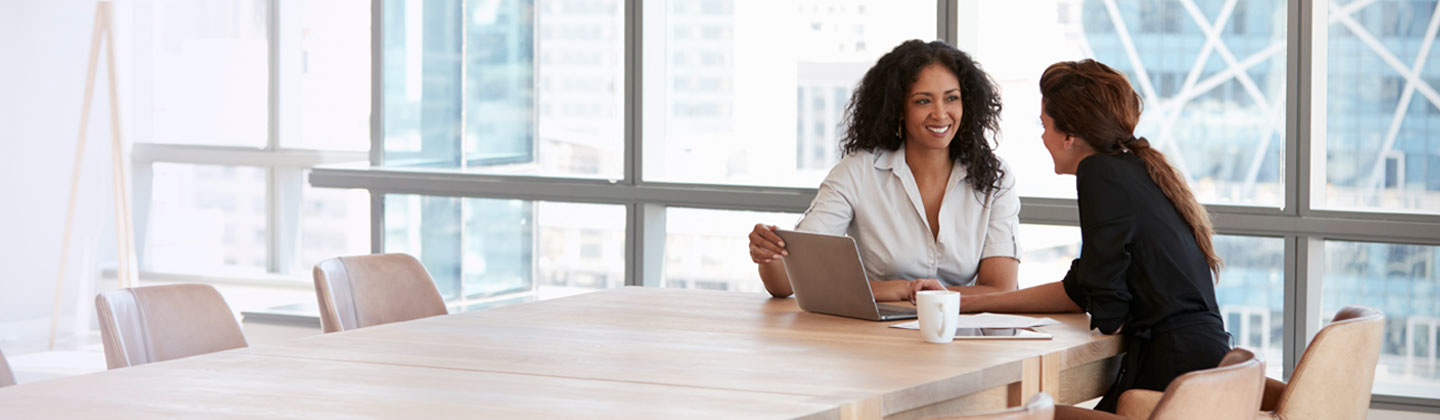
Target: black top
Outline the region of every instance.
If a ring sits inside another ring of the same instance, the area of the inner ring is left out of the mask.
[[[1114,155],[1095,154],[1085,158],[1078,164],[1076,180],[1082,242],[1081,257],[1076,259],[1062,282],[1067,295],[1079,306],[1091,314],[1091,327],[1111,335],[1123,325],[1127,331],[1153,328],[1178,315],[1212,313],[1216,322],[1220,320],[1211,272],[1188,224],[1148,174],[1143,160],[1129,153]]]

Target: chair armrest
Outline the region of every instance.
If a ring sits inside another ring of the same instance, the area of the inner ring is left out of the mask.
[[[1260,410],[1267,412],[1276,410],[1280,395],[1286,389],[1287,384],[1283,381],[1267,377],[1264,386],[1264,390]]]
[[[1148,419],[1157,406],[1164,395],[1162,392],[1142,389],[1133,389],[1125,392],[1121,395],[1117,407],[1117,414],[1124,417],[1132,419]]]

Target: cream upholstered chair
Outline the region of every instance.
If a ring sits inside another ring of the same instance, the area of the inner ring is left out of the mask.
[[[1054,419],[1055,406],[1051,397],[1047,394],[1042,392],[1035,395],[1023,406],[993,413],[969,415],[957,417],[944,417],[943,420],[1050,420]]]
[[[430,275],[418,260],[408,254],[379,254],[371,255],[333,258],[321,262],[314,267],[314,280],[323,330],[327,333],[447,314],[444,301]]]
[[[113,369],[248,346],[243,333],[222,296],[212,286],[196,284],[170,285],[120,289],[99,294],[96,299],[97,312],[108,368]]]
[[[2,352],[0,352],[0,387],[4,387],[16,384],[12,371],[7,361]]]
[[[1140,389],[1130,390],[1121,395],[1117,409],[1118,415],[1066,406],[1056,407],[1056,419],[1133,419],[1168,420],[1191,419],[1224,420],[1255,419],[1255,409],[1260,406],[1260,395],[1264,382],[1264,362],[1251,351],[1237,348],[1229,352],[1222,360],[1219,367],[1187,373],[1173,380],[1164,393]]]
[[[1358,306],[1347,306],[1337,313],[1332,323],[1323,328],[1312,340],[1296,367],[1289,383],[1267,378],[1260,418],[1295,419],[1358,419],[1367,417],[1374,377],[1384,333],[1384,315],[1376,309]]]

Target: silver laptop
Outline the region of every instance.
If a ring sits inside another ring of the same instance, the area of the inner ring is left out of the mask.
[[[876,303],[855,241],[851,237],[782,230],[775,231],[784,241],[789,256],[782,257],[793,291],[801,309],[811,312],[877,321],[883,321],[916,318],[916,310],[912,307]]]

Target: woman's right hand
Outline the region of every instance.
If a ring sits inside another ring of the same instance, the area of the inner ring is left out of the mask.
[[[773,225],[756,224],[749,236],[749,253],[754,263],[763,264],[773,262],[776,257],[789,255],[785,249],[783,240],[774,231],[778,228]]]

